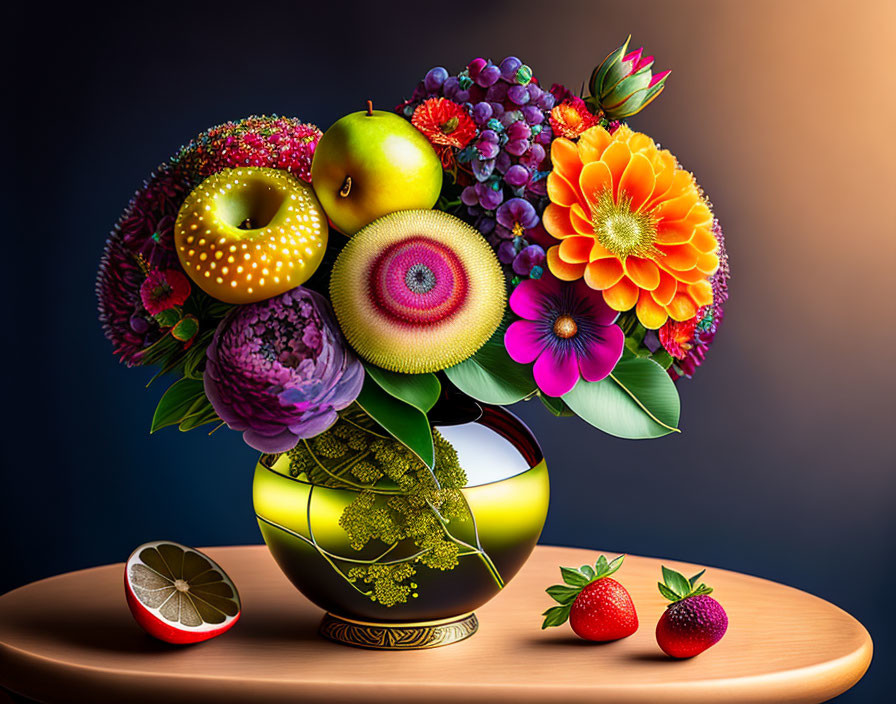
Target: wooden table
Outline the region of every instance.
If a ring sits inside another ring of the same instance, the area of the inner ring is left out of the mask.
[[[375,702],[514,702],[518,704],[565,701],[613,703],[700,702],[823,702],[850,688],[862,677],[871,660],[872,642],[864,627],[841,609],[801,591],[757,578],[711,568],[705,577],[730,617],[729,632],[719,644],[693,660],[673,661],[662,654],[654,639],[654,626],[665,606],[656,588],[660,561],[630,555],[616,577],[630,589],[642,626],[633,637],[604,645],[579,640],[567,626],[541,631],[539,613],[552,604],[543,589],[558,580],[558,566],[594,563],[597,551],[541,546],[503,593],[478,611],[480,631],[468,640],[442,648],[408,652],[365,651],[324,641],[316,633],[322,613],[291,587],[263,546],[208,548],[207,553],[230,574],[242,594],[243,618],[228,634],[197,646],[174,647],[150,639],[134,624],[124,600],[121,563],[70,573],[33,583],[0,597],[0,686],[43,702],[204,702],[225,703],[324,702],[331,704]],[[662,562],[689,575],[700,568],[684,563]]]

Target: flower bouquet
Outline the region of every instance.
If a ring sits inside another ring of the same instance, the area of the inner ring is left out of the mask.
[[[100,321],[123,363],[152,366],[174,380],[160,399],[150,429],[229,426],[261,454],[253,487],[261,532],[280,566],[305,595],[329,611],[322,630],[330,638],[372,647],[427,647],[467,637],[477,625],[470,612],[499,591],[530,554],[546,518],[548,486],[544,460],[530,431],[503,407],[535,398],[556,416],[576,416],[612,436],[649,439],[678,431],[679,403],[675,382],[696,372],[717,332],[727,297],[728,265],[722,231],[700,186],[673,154],[625,123],[662,93],[669,72],[653,73],[653,58],[628,50],[628,40],[593,70],[585,97],[556,84],[548,88],[515,56],[496,64],[478,57],[457,74],[433,67],[395,112],[367,108],[339,119],[327,132],[293,118],[255,116],[213,127],[188,143],[156,170],[127,206],[106,244],[97,281]]]

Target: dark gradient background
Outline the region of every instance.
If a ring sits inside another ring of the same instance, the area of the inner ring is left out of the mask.
[[[7,127],[3,148],[13,150],[3,261],[4,440],[0,520],[4,546],[0,591],[58,572],[121,560],[142,541],[164,537],[194,545],[261,542],[249,501],[254,454],[234,432],[148,435],[149,419],[165,384],[144,391],[149,373],[117,365],[96,321],[93,280],[106,233],[145,174],[206,126],[253,113],[278,112],[327,126],[371,97],[383,109],[396,104],[432,64],[458,70],[475,56],[520,55],[546,85],[558,80],[576,88],[629,32],[673,72],[664,94],[631,124],[662,142],[697,174],[726,230],[734,274],[726,320],[708,362],[693,381],[682,383],[682,435],[640,443],[612,439],[576,420],[551,418],[538,404],[518,408],[542,440],[552,473],[552,507],[542,541],[688,560],[763,576],[816,593],[850,611],[868,627],[877,647],[870,673],[842,702],[877,702],[893,689],[896,461],[894,226],[894,5],[890,3],[516,2],[331,3],[326,11],[308,3],[141,4],[109,11],[78,3],[65,13],[34,2],[16,11],[6,27]]]

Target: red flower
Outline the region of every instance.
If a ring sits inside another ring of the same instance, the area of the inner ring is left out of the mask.
[[[564,137],[568,139],[576,139],[585,131],[599,122],[599,118],[590,112],[582,98],[572,97],[557,105],[551,110],[550,119],[551,126],[555,137]]]
[[[659,329],[658,334],[660,341],[666,351],[674,358],[680,360],[685,358],[693,346],[694,335],[697,322],[701,316],[700,312],[696,317],[680,322],[670,319]]]
[[[476,135],[476,127],[475,123],[468,113],[458,104],[444,98],[431,98],[426,100],[415,109],[411,120],[412,124],[426,136],[433,145],[454,147],[462,150]]]
[[[168,269],[163,271],[153,270],[149,272],[140,289],[141,298],[145,309],[151,315],[156,315],[164,311],[183,304],[190,295],[191,289],[189,281],[180,271],[173,269]]]

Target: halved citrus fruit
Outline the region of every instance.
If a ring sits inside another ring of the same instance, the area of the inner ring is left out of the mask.
[[[139,546],[131,555],[126,564],[124,578],[127,603],[136,621],[150,635],[169,643],[184,644],[200,642],[214,637],[228,630],[238,621],[240,614],[240,600],[235,586],[223,570],[211,559],[197,550],[169,541],[153,541]]]

